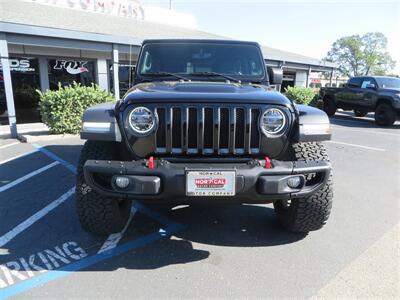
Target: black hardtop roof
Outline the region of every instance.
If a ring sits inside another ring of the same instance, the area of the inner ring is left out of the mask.
[[[147,40],[143,40],[142,44],[151,43],[214,43],[233,44],[238,45],[238,44],[259,46],[258,42],[248,41],[231,40],[227,39],[145,39]]]

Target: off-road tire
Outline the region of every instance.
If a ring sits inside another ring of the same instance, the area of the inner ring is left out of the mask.
[[[367,112],[362,111],[358,110],[354,110],[354,115],[357,117],[365,117],[367,114]]]
[[[77,171],[76,194],[76,209],[81,226],[87,231],[93,234],[102,236],[121,231],[129,218],[131,210],[132,200],[113,198],[104,196],[98,193],[86,184],[83,171],[83,166],[88,159],[96,159],[100,160],[115,159],[113,150],[117,147],[115,143],[94,141],[87,141],[83,147],[79,160]]]
[[[384,126],[389,126],[393,125],[396,120],[396,112],[391,105],[386,103],[382,103],[377,106],[375,112],[375,121],[377,125]]]
[[[292,199],[291,201],[279,200],[274,202],[275,213],[279,221],[288,231],[308,233],[306,232],[317,230],[323,227],[328,219],[332,208],[333,188],[332,177],[331,174],[326,184],[313,194],[307,197]],[[297,161],[305,161],[322,160],[329,161],[329,158],[325,148],[321,143],[313,142],[307,143],[299,143],[293,144],[287,156]]]
[[[337,110],[337,108],[336,104],[333,99],[332,99],[329,97],[325,97],[323,100],[323,109],[328,116],[334,116]]]

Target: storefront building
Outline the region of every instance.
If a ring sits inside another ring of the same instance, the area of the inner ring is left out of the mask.
[[[38,105],[39,97],[37,90],[43,91],[57,89],[59,85],[63,86],[68,85],[75,81],[85,85],[97,84],[102,88],[113,93],[118,100],[132,84],[132,78],[142,39],[150,38],[188,38],[223,39],[223,37],[191,29],[151,22],[141,19],[146,12],[137,1],[132,1],[135,5],[126,10],[130,15],[119,16],[114,13],[96,12],[65,8],[65,3],[73,0],[58,1],[63,6],[43,4],[39,1],[19,1],[3,0],[0,5],[0,52],[1,56],[0,75],[0,125],[9,125],[12,135],[16,136],[16,124],[41,122]],[[333,72],[337,66],[319,60],[263,46],[266,62],[268,66],[282,67],[284,71],[284,80],[281,89],[291,85],[308,86],[310,72]],[[130,4],[129,0],[113,1],[113,3]],[[97,1],[106,5],[107,1]],[[57,0],[51,3],[57,5]]]

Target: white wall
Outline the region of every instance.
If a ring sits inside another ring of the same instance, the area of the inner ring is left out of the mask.
[[[297,86],[301,86],[306,87],[307,83],[307,71],[297,70],[299,71],[296,71],[295,81],[295,85]]]

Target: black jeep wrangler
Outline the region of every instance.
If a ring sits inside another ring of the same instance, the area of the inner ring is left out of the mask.
[[[332,182],[328,155],[321,141],[330,139],[329,119],[323,111],[294,103],[270,87],[281,83],[282,69],[266,68],[258,43],[247,42],[212,40],[145,40],[138,61],[133,86],[119,102],[91,106],[84,114],[81,138],[87,140],[82,150],[78,168],[76,192],[77,211],[82,226],[90,232],[101,235],[113,233],[121,230],[129,218],[132,202],[137,200],[143,203],[171,206],[182,204],[207,203],[273,203],[279,222],[289,230],[296,232],[307,232],[321,228],[329,218],[332,202]]]

